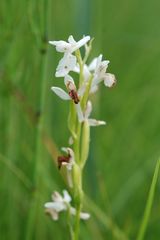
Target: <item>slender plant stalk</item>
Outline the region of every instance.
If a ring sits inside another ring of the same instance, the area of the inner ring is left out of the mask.
[[[75,236],[74,234],[74,240],[78,240],[79,239],[79,235],[80,221],[80,214],[81,208],[80,203],[79,206],[75,209],[77,210],[76,214],[75,227],[75,234],[74,232]]]
[[[80,123],[76,115],[76,117],[76,138],[74,142],[74,150],[76,162],[77,163],[76,166],[73,167],[74,191],[76,206],[76,215],[74,233],[74,240],[78,240],[79,238],[80,218],[80,214],[82,206],[83,200],[83,190],[82,183],[83,167],[82,167],[84,164],[82,157],[84,154],[83,155],[83,150],[81,147],[83,144],[82,140],[83,141],[85,137],[82,135],[84,135],[83,128],[84,123]],[[78,49],[76,52],[77,59],[80,67],[79,88],[82,84],[84,80],[83,71],[84,64],[83,63],[80,51]],[[89,95],[89,91],[91,86],[91,80],[90,82],[87,88],[86,87],[86,92],[84,96],[85,100],[84,102],[82,98],[83,105],[82,108],[82,111],[84,111],[86,107],[87,101]],[[77,114],[76,113],[76,111],[74,107],[75,115]],[[89,133],[89,132],[90,131],[86,132]],[[89,144],[89,142],[86,143]],[[86,145],[85,148],[87,147]]]
[[[158,177],[160,166],[160,158],[157,162],[154,173],[150,189],[146,205],[145,209],[144,214],[140,228],[138,233],[137,240],[143,240],[144,238],[147,227],[148,224],[151,211],[151,210],[153,203],[155,192],[156,185],[157,183]]]

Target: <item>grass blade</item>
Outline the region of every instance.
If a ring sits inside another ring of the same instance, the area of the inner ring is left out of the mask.
[[[148,224],[149,218],[150,215],[153,202],[155,193],[155,189],[158,178],[158,176],[160,165],[160,158],[157,162],[154,173],[150,189],[147,201],[146,206],[144,213],[144,214],[141,225],[139,231],[137,238],[137,240],[143,240],[145,235],[146,229]]]

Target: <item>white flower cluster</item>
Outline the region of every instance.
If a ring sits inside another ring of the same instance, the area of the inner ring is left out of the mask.
[[[83,112],[81,108],[80,101],[83,97],[85,93],[87,84],[92,77],[92,82],[90,90],[90,93],[93,93],[97,91],[100,82],[104,81],[105,86],[109,87],[109,88],[113,86],[116,82],[115,76],[110,73],[105,73],[108,67],[109,61],[107,60],[102,60],[102,55],[96,58],[94,58],[92,62],[88,65],[84,63],[83,70],[83,78],[84,80],[82,85],[77,89],[73,78],[68,74],[72,71],[80,74],[80,67],[76,57],[73,53],[81,47],[85,45],[87,50],[87,43],[90,39],[90,36],[86,36],[77,42],[74,40],[73,36],[69,36],[68,42],[62,41],[63,40],[57,41],[49,41],[50,44],[55,46],[57,51],[64,53],[63,57],[59,62],[56,72],[55,77],[64,77],[64,81],[67,91],[66,93],[62,88],[52,86],[52,91],[62,99],[65,100],[73,100],[76,105],[75,105],[79,121],[82,122],[88,120],[90,125],[91,126],[105,125],[105,121],[98,121],[94,119],[88,119],[90,115],[92,107],[90,101],[87,105],[86,113]]]

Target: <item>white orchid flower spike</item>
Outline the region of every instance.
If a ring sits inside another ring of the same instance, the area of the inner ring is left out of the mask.
[[[65,190],[63,190],[63,196],[61,195],[56,191],[52,194],[52,202],[49,202],[45,203],[44,208],[45,206],[46,212],[46,213],[50,214],[53,220],[58,220],[58,218],[59,212],[64,211],[66,211],[69,203],[71,202],[71,198],[67,191]]]

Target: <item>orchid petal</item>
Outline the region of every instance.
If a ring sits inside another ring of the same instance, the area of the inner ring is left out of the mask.
[[[104,121],[102,121],[94,119],[88,119],[89,125],[92,126],[97,126],[104,125],[107,123]]]
[[[67,191],[68,190],[63,190],[64,200],[66,203],[72,202],[70,201],[72,200],[71,197]]]
[[[59,63],[57,67],[55,76],[58,77],[63,77],[69,73],[69,71],[75,70],[74,69],[76,65],[76,57],[69,53],[65,53],[63,58],[59,61]]]
[[[71,44],[76,44],[76,42],[71,34],[68,39],[68,42]]]
[[[84,63],[83,71],[84,81],[88,81],[91,75],[90,71],[87,65],[85,64]],[[77,73],[80,73],[80,69],[78,64],[77,64],[74,69],[73,71]]]
[[[78,117],[79,122],[83,122],[84,120],[84,118],[83,113],[81,108],[80,103],[79,103],[75,105],[76,109],[76,110]]]
[[[56,48],[57,52],[65,52],[69,51],[69,50],[71,46],[71,44],[61,40],[62,41],[49,41],[49,44],[54,45]]]
[[[98,89],[98,85],[93,85],[91,88],[90,93],[95,93]]]
[[[91,101],[88,101],[87,104],[85,112],[85,119],[88,119],[92,111],[92,105]]]
[[[74,72],[79,73],[80,73],[80,71],[79,64],[77,64],[73,70]]]
[[[93,79],[92,82],[91,89],[92,89],[96,86],[101,82],[103,81],[103,78],[99,78],[99,76],[100,75],[96,74]]]
[[[67,148],[63,147],[60,149],[63,149],[61,150],[65,152],[69,155],[70,159],[69,157],[69,162],[62,162],[62,165],[66,166],[66,167],[70,172],[72,170],[73,166],[75,163],[75,159],[73,150],[71,148]]]
[[[78,90],[78,95],[82,97],[83,96],[86,89],[86,84],[83,84]]]
[[[64,78],[64,82],[66,86],[69,90],[75,90],[76,89],[75,84],[73,79],[70,75],[66,75]]]
[[[85,220],[89,219],[90,215],[89,213],[80,212],[80,218],[84,220]],[[72,215],[76,215],[76,209],[72,207],[70,208],[70,212]]]
[[[80,214],[80,218],[83,220],[88,220],[90,218],[90,214],[89,213],[81,212]]]
[[[62,203],[60,202],[48,202],[46,203],[45,203],[44,207],[49,209],[53,209],[58,212],[65,210],[66,208],[63,202]]]
[[[54,191],[52,194],[52,200],[55,202],[63,202],[63,198],[62,197],[59,193],[60,192]]]
[[[55,86],[51,87],[51,90],[58,96],[62,99],[65,100],[70,100],[71,99],[69,95],[62,89],[58,87],[53,87]]]
[[[90,64],[89,64],[88,68],[90,71],[94,71],[96,67],[97,63],[97,58],[94,58]]]
[[[84,80],[84,81],[88,81],[90,79],[91,75],[89,68],[85,63],[83,70]]]
[[[84,45],[90,40],[90,36],[87,36],[83,38],[74,44],[76,45],[72,47],[72,51],[70,52],[74,52],[75,51]]]
[[[63,150],[61,151],[63,151],[70,155],[70,158],[74,160],[74,152],[71,148],[67,147],[68,148],[65,147],[60,148]]]
[[[45,211],[45,213],[49,214],[53,220],[57,221],[59,216],[58,217],[58,212],[56,210],[47,208]]]
[[[70,136],[68,141],[69,145],[72,145],[74,142],[74,140],[72,136]]]

